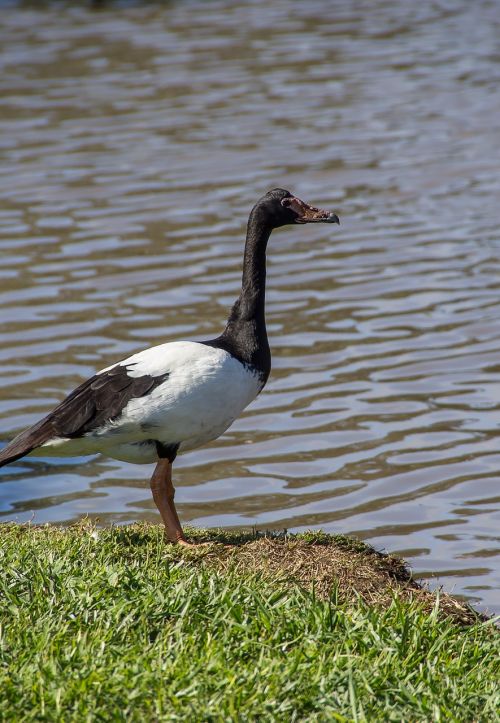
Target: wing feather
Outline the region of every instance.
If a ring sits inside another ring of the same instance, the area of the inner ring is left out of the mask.
[[[92,377],[84,382],[72,392],[46,417],[19,435],[5,448],[0,453],[0,466],[18,459],[52,439],[59,437],[66,438],[74,438],[81,437],[119,418],[130,400],[143,396],[165,381],[170,376],[168,372],[158,376],[145,375],[132,377],[128,373],[128,365],[117,365]]]

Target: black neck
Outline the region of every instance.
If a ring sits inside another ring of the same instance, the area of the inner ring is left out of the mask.
[[[265,295],[266,273],[266,248],[272,229],[267,221],[264,213],[260,212],[258,208],[254,208],[249,218],[244,255],[243,268],[242,287],[240,295],[233,307],[227,323],[226,331],[234,326],[254,321],[265,329]]]
[[[248,223],[243,265],[243,272],[241,293],[232,309],[224,332],[216,341],[218,346],[226,349],[242,362],[253,368],[266,380],[269,374],[271,361],[265,321],[266,246],[272,230],[272,226],[264,210],[256,206],[251,212]]]

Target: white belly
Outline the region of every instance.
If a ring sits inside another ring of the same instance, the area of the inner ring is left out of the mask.
[[[178,347],[175,343],[166,345],[170,353],[176,347],[175,363],[170,359],[167,380],[155,388],[149,395],[130,400],[119,418],[81,439],[55,439],[44,446],[43,452],[56,455],[90,454],[99,452],[115,458],[138,463],[155,462],[157,458],[156,440],[165,445],[177,445],[180,453],[196,448],[220,436],[260,392],[262,385],[260,377],[236,360],[227,352],[195,343],[183,343]],[[140,361],[129,374],[132,376],[147,373],[152,360],[137,355]]]

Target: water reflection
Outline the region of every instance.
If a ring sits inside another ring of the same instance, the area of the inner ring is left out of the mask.
[[[0,57],[1,234],[0,435],[3,439],[32,422],[92,371],[148,345],[178,338],[207,338],[218,333],[239,286],[243,231],[249,207],[264,190],[281,184],[322,206],[339,208],[343,225],[333,237],[330,228],[289,229],[274,234],[270,244],[268,317],[275,364],[267,391],[221,440],[178,460],[179,509],[184,520],[203,525],[251,525],[298,530],[314,527],[357,534],[378,546],[405,554],[419,573],[451,577],[446,586],[498,610],[498,449],[500,342],[498,228],[500,112],[498,95],[500,22],[496,3],[352,2],[219,2],[102,4],[98,13],[88,4],[12,4],[0,17],[3,52]],[[89,460],[21,461],[1,471],[1,519],[69,522],[87,513],[105,523],[157,518],[145,481],[150,470],[96,457]]]

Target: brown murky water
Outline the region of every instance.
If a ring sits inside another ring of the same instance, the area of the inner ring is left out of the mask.
[[[202,339],[217,334],[238,291],[244,227],[252,202],[277,184],[340,214],[342,227],[287,228],[272,235],[269,256],[268,322],[275,363],[267,390],[222,439],[177,461],[180,517],[194,524],[341,531],[409,557],[414,569],[492,610],[499,609],[500,341],[500,7],[498,2],[278,2],[225,2],[4,4],[1,15],[0,94],[0,279],[0,439],[6,440],[42,415],[88,374],[145,346],[179,338]],[[88,514],[105,524],[157,518],[146,481],[151,470],[102,458],[86,460],[24,460],[1,471],[1,520],[68,522]]]

